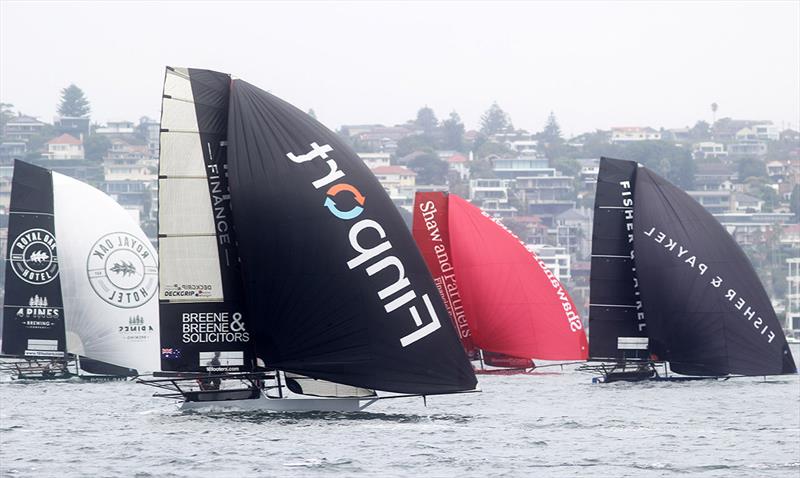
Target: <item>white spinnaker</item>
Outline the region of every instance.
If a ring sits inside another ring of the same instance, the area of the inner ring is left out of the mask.
[[[67,351],[111,364],[132,368],[141,373],[159,370],[158,261],[156,251],[132,216],[106,194],[84,183],[54,172],[53,179],[55,228],[59,251],[60,280],[63,297],[67,346]]]
[[[184,68],[167,69],[165,81],[161,123],[159,177],[159,245],[162,262],[160,272],[160,298],[172,302],[210,302],[224,300],[216,233],[201,140],[188,70]],[[196,290],[203,293],[193,294]]]

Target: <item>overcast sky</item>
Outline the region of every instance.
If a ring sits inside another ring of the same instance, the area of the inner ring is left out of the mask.
[[[189,66],[230,72],[305,109],[313,108],[321,121],[334,128],[350,123],[399,123],[413,117],[420,106],[429,105],[441,119],[455,109],[469,128],[477,128],[481,114],[495,100],[510,114],[516,127],[539,131],[553,109],[566,135],[624,125],[683,127],[700,119],[711,120],[710,103],[719,103],[718,117],[769,119],[784,127],[800,123],[800,1],[707,3],[495,2],[325,2],[45,2],[0,0],[0,99],[27,113],[52,122],[61,89],[72,82],[83,88],[91,102],[93,121],[158,117],[164,65]]]

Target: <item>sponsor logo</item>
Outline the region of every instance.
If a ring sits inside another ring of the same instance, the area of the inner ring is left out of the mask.
[[[202,298],[211,297],[212,293],[212,286],[209,284],[170,284],[168,285],[162,285],[163,295],[166,298]]]
[[[18,319],[22,319],[20,323],[28,328],[41,329],[48,329],[55,325],[55,321],[60,317],[60,309],[55,307],[48,307],[48,298],[35,295],[29,299],[29,303],[27,307],[19,307],[15,315]]]
[[[100,298],[111,305],[122,308],[135,308],[148,302],[157,291],[158,283],[158,264],[149,244],[126,232],[115,232],[103,236],[91,247],[87,262],[87,273],[93,289]]]
[[[776,332],[770,329],[758,311],[740,294],[733,288],[721,287],[725,280],[719,275],[715,275],[707,282],[715,288],[719,289],[720,293],[724,291],[724,299],[740,313],[742,317],[752,324],[754,331],[763,336],[768,343],[772,343],[776,336]],[[665,233],[653,226],[647,231],[643,232],[643,234],[662,246],[664,251],[670,255],[675,260],[682,263],[685,268],[696,272],[698,277],[711,277],[714,273],[710,266],[700,260],[686,248]],[[767,318],[771,311],[767,311]],[[708,272],[710,276],[704,276]]]
[[[634,203],[632,186],[630,181],[625,180],[618,182],[621,188],[622,206],[626,208],[624,210],[625,227],[627,234],[628,243],[630,244],[629,251],[632,266],[631,267],[634,294],[636,298],[635,300],[638,331],[641,332],[646,328],[646,321],[641,298],[641,293],[639,288],[638,277],[636,272],[635,257],[633,246],[634,236],[634,221],[633,217],[634,213]]]
[[[48,283],[57,277],[59,271],[55,238],[53,234],[43,229],[36,228],[27,230],[16,237],[10,249],[10,258],[11,266],[17,276],[22,280],[30,284],[39,285]]]
[[[328,172],[322,177],[311,182],[314,189],[325,191],[325,198],[321,204],[335,217],[346,222],[352,221],[347,234],[350,246],[356,252],[355,256],[346,262],[347,268],[351,270],[364,266],[364,272],[371,277],[384,270],[395,271],[397,280],[376,291],[378,298],[384,302],[384,310],[388,314],[400,309],[407,312],[416,329],[404,337],[399,338],[402,347],[406,347],[430,335],[440,328],[441,324],[428,294],[418,297],[409,279],[405,275],[405,267],[401,259],[391,254],[392,245],[382,225],[375,220],[365,218],[355,221],[365,212],[367,199],[356,186],[342,181],[346,176],[346,172],[340,169],[335,159],[329,157],[329,153],[333,152],[333,147],[327,144],[320,145],[315,142],[310,145],[312,151],[298,155],[290,152],[285,155],[292,163],[299,164],[314,162],[324,164]],[[356,205],[343,211],[334,198],[346,195],[351,196]],[[422,310],[427,312],[429,318],[426,324],[417,306],[422,306]]]
[[[246,330],[242,314],[238,312],[231,313],[227,312],[187,312],[181,314],[182,332],[182,342],[187,343],[249,342],[249,334]]]
[[[140,315],[136,315],[129,317],[127,324],[118,326],[118,332],[122,335],[125,340],[134,341],[142,341],[147,339],[154,330],[153,326],[146,323],[145,319]]]

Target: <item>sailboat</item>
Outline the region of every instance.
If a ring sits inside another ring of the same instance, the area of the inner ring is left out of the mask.
[[[744,252],[718,221],[688,194],[650,170],[631,161],[602,158],[597,185],[592,248],[590,316],[590,360],[606,363],[588,368],[601,374],[599,381],[670,379],[791,374],[797,372],[791,352],[768,296]]]
[[[588,354],[588,346],[581,318],[567,291],[543,261],[525,247],[524,243],[500,222],[458,196],[441,192],[418,192],[415,199],[413,233],[460,337],[464,351],[479,362],[475,373],[529,373],[535,366],[532,359],[584,361]]]
[[[157,281],[158,260],[154,249],[134,219],[112,199],[95,188],[72,178],[17,160],[14,165],[10,206],[1,353],[6,360],[2,368],[20,379],[53,379],[75,377],[101,379],[122,378],[157,369],[158,338]]]
[[[386,192],[360,159],[337,135],[295,107],[250,84],[222,73],[207,70],[167,67],[164,85],[161,126],[159,245],[161,261],[161,376],[144,382],[167,390],[157,395],[179,398],[183,408],[214,407],[272,410],[359,410],[383,397],[374,391],[389,392],[386,397],[456,393],[473,390],[477,382],[430,276],[410,234]]]

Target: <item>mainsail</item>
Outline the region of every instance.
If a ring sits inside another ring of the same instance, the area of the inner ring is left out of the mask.
[[[675,372],[690,375],[767,375],[796,373],[797,369],[782,329],[768,296],[748,258],[734,239],[710,213],[686,193],[646,168],[642,167],[637,171],[635,194],[634,235],[635,260],[647,322],[650,352],[658,359],[668,361]]]
[[[570,297],[560,282],[541,260],[528,250],[517,237],[479,209],[456,195],[447,195],[445,213],[435,218],[430,212],[445,200],[444,193],[422,193],[416,198],[415,217],[419,225],[415,228],[421,249],[430,256],[433,247],[434,266],[442,263],[452,277],[450,283],[444,286],[458,292],[459,308],[455,316],[458,323],[465,317],[472,344],[486,351],[495,352],[489,359],[495,363],[520,363],[513,358],[536,358],[548,360],[584,360],[587,356],[588,348],[580,317]],[[448,228],[449,246],[437,246],[442,228]]]
[[[227,172],[228,101],[231,81],[229,75],[206,70],[167,67],[164,85],[161,124],[159,180],[159,254],[162,259],[160,274],[161,367],[164,371],[244,371],[254,369],[254,359],[250,330],[245,319],[237,239],[233,226]]]
[[[601,158],[595,198],[591,264],[590,293],[589,338],[590,357],[597,360],[634,359],[647,359],[647,327],[634,260],[633,231],[634,195],[637,166],[635,162]]]
[[[634,162],[602,158],[596,200],[591,283],[592,303],[590,322],[591,357],[596,360],[643,359],[669,362],[672,370],[685,375],[766,375],[796,373],[795,363],[769,298],[747,257],[733,238],[712,215],[686,193],[651,171]]]
[[[88,366],[128,374],[131,368],[139,372],[155,370],[157,366],[158,331],[157,306],[154,299],[157,289],[157,257],[149,241],[130,215],[105,194],[80,181],[16,160],[12,185],[11,216],[3,342],[4,353],[29,357],[64,357],[65,353],[86,358]]]
[[[445,393],[473,389],[477,381],[447,316],[447,312],[411,236],[386,192],[356,154],[336,135],[314,119],[285,102],[241,80],[232,81],[228,125],[228,159],[232,208],[241,257],[246,301],[258,356],[269,366],[294,373],[358,387],[405,393]]]
[[[60,251],[56,245],[53,211],[53,185],[50,171],[19,161],[14,161],[6,258],[5,293],[3,322],[2,353],[10,355],[30,357],[64,357],[67,349],[64,327],[64,313],[59,272]]]

